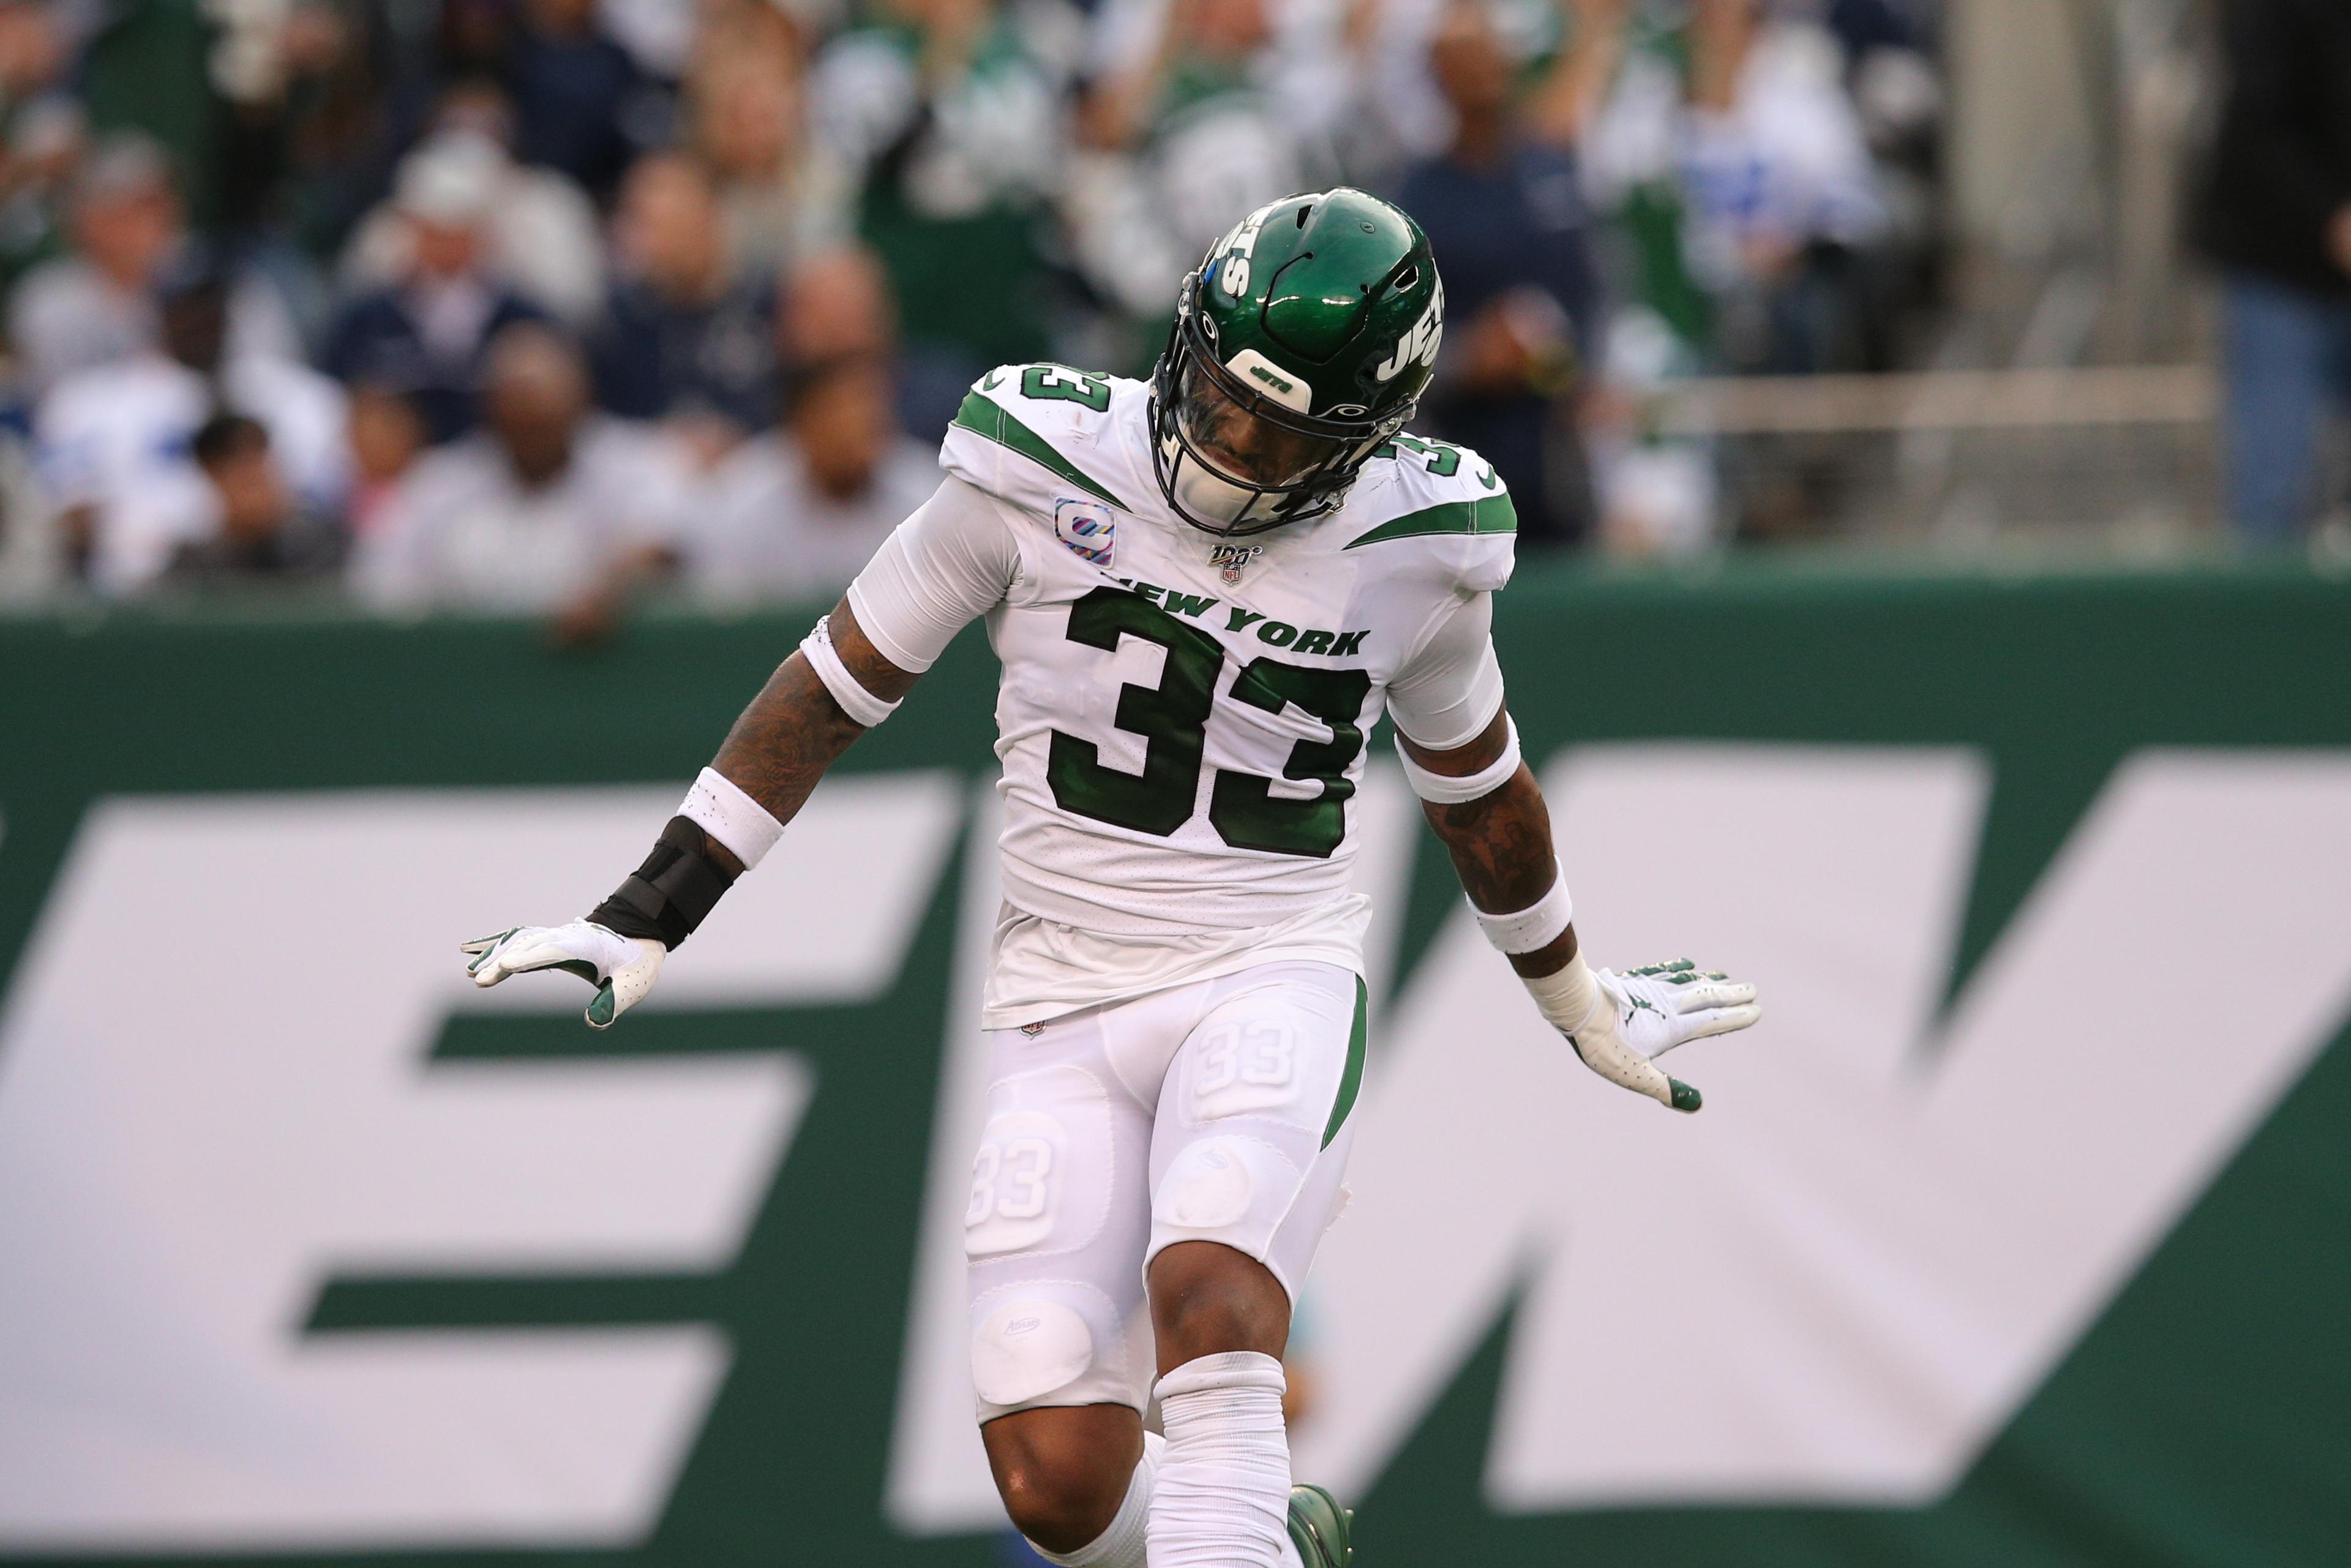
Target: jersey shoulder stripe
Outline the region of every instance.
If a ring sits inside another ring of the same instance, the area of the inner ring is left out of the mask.
[[[1343,546],[1346,550],[1398,538],[1432,535],[1514,535],[1517,528],[1515,509],[1507,491],[1498,487],[1494,496],[1441,502],[1391,519],[1377,526]]]
[[[981,379],[967,394],[950,425],[943,457],[951,471],[983,461],[975,455],[971,462],[958,465],[957,442],[976,436],[1124,512],[1132,509],[1111,482],[1071,458],[1072,450],[1101,455],[1102,432],[1092,427],[1110,408],[1113,381],[1058,365],[1000,366]],[[986,466],[998,473],[998,482],[990,484],[990,474],[964,475],[985,488],[1018,503],[1032,502],[1031,484],[989,462]],[[1021,414],[1008,405],[1018,397]]]
[[[1343,552],[1375,546],[1359,559],[1384,572],[1433,576],[1458,591],[1492,591],[1506,584],[1513,566],[1517,517],[1508,487],[1492,465],[1472,450],[1446,442],[1401,434],[1376,448],[1340,517],[1348,527]]]

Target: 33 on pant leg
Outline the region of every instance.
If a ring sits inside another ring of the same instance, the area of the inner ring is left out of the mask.
[[[976,1156],[965,1219],[973,1376],[981,1422],[1029,1407],[1114,1403],[1144,1408],[1151,1369],[1130,1354],[1124,1325],[1143,1299],[1139,1268],[1149,1221],[1144,1173],[1150,1116],[1104,1066],[1100,1010],[1050,1023],[1033,1037],[1019,1030],[992,1031],[988,1117]]]
[[[1295,1301],[1322,1233],[1338,1209],[1364,1047],[1362,982],[1343,967],[1314,962],[1281,962],[1217,980],[1209,1005],[1176,1055],[1159,1100],[1151,1148],[1152,1220],[1148,1256],[1186,1239],[1220,1242],[1266,1264]]]

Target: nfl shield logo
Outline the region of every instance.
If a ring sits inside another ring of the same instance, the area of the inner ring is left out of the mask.
[[[1057,503],[1054,518],[1055,536],[1063,545],[1090,563],[1107,570],[1113,562],[1115,521],[1113,512],[1099,502],[1064,499]]]
[[[1220,578],[1228,587],[1240,584],[1244,569],[1262,552],[1263,547],[1222,544],[1212,547],[1208,563],[1220,569]]]

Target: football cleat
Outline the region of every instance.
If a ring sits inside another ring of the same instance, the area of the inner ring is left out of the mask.
[[[1318,1486],[1301,1484],[1291,1488],[1288,1515],[1288,1531],[1307,1568],[1347,1568],[1352,1562],[1351,1536],[1353,1511],[1342,1508],[1331,1492]]]

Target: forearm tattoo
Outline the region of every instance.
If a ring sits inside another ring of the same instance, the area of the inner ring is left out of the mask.
[[[781,823],[790,821],[828,768],[865,731],[841,708],[802,654],[796,651],[778,667],[734,725],[711,766],[749,795]],[[857,628],[845,597],[831,615],[835,646],[853,678],[884,700],[900,697],[916,677],[888,664]]]
[[[1530,908],[1548,893],[1559,873],[1546,803],[1531,770],[1523,765],[1501,787],[1477,800],[1452,805],[1423,801],[1424,815],[1447,848],[1465,891],[1477,908],[1489,914],[1504,914]],[[1577,950],[1572,927],[1555,942],[1535,953],[1511,956],[1512,968],[1524,975],[1549,974],[1566,965]]]
[[[780,822],[788,822],[808,798],[825,771],[864,731],[836,703],[802,654],[796,651],[772,675],[736,721],[711,766],[749,795]]]

